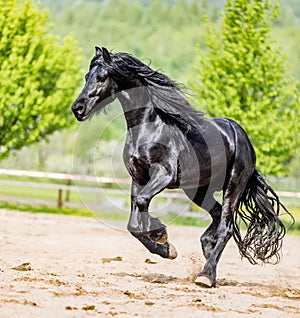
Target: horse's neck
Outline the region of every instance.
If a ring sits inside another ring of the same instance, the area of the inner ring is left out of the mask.
[[[134,88],[129,90],[123,91],[119,94],[118,98],[122,106],[125,118],[127,123],[127,127],[130,128],[149,122],[153,122],[157,116],[155,112],[151,101],[150,100],[145,88],[141,87],[137,87],[139,88]]]

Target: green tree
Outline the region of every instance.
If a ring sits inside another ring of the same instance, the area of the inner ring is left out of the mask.
[[[67,127],[73,122],[70,107],[82,77],[80,70],[81,57],[79,48],[71,36],[65,37],[62,41],[49,33],[48,18],[47,12],[41,11],[37,5],[30,1],[6,0],[0,7],[0,112],[0,161],[12,152],[25,146],[39,141],[56,131]]]
[[[192,83],[198,102],[206,107],[210,116],[215,117],[229,117],[240,123],[248,133],[257,153],[258,166],[264,173],[276,175],[283,175],[288,173],[290,161],[295,151],[300,145],[299,133],[300,129],[300,106],[299,84],[289,74],[289,69],[286,63],[286,57],[273,41],[270,34],[272,23],[279,13],[278,5],[273,0],[227,0],[224,11],[224,18],[219,31],[207,20],[206,27],[206,33],[203,37],[205,47],[198,49],[199,65]]]

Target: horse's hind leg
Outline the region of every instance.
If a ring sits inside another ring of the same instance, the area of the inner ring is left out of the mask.
[[[196,189],[186,189],[184,190],[187,195],[195,204],[204,209],[209,213],[212,218],[212,222],[210,225],[202,235],[200,239],[203,252],[206,259],[209,258],[216,244],[217,240],[217,229],[220,222],[221,216],[222,208],[221,204],[216,201],[213,196],[213,193],[208,191],[208,187],[201,187]]]
[[[202,247],[203,253],[206,259],[208,259],[213,251],[215,247],[217,240],[217,230],[220,222],[221,216],[222,206],[216,201],[212,209],[208,211],[212,218],[212,222],[210,225],[202,235],[200,239]]]
[[[241,196],[249,178],[251,172],[245,170],[244,173],[235,171],[235,175],[232,175],[225,188],[223,191],[223,195],[222,210],[220,221],[216,232],[217,238],[215,246],[208,259],[202,271],[196,279],[195,282],[210,287],[216,287],[216,270],[217,264],[226,245],[228,241],[232,236],[233,232],[233,212],[237,209],[239,202]]]

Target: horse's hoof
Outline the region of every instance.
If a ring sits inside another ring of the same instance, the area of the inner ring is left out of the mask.
[[[168,260],[169,259],[174,259],[176,258],[178,254],[176,249],[172,244],[168,242],[169,246]]]
[[[168,239],[168,235],[167,232],[165,232],[162,237],[157,240],[156,242],[159,244],[165,244],[166,243]]]
[[[213,283],[211,279],[208,276],[202,275],[199,276],[198,275],[194,282],[198,285],[204,287],[209,288],[213,287]]]
[[[149,233],[146,233],[149,238],[154,242],[158,243],[159,244],[164,244],[166,243],[168,239],[168,235],[165,229],[165,227],[162,228],[148,232]]]

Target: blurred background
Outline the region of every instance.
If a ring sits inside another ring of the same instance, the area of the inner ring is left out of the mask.
[[[48,11],[48,19],[46,23],[50,33],[61,38],[71,36],[74,44],[74,51],[80,58],[80,68],[77,73],[80,77],[79,84],[72,94],[70,101],[75,98],[83,84],[84,75],[94,54],[94,46],[103,46],[114,52],[129,52],[146,63],[151,63],[151,67],[159,70],[176,81],[185,85],[188,92],[193,95],[190,89],[199,61],[197,50],[205,49],[202,35],[205,30],[205,16],[218,28],[222,22],[225,0],[198,1],[194,0],[166,0],[162,1],[140,0],[41,0],[39,9]],[[68,117],[67,129],[61,129],[51,133],[37,143],[11,151],[1,162],[1,169],[32,170],[46,171],[117,178],[128,178],[122,162],[122,145],[126,131],[124,120],[118,103],[114,103],[105,111],[88,123],[78,124],[73,116]],[[296,80],[300,80],[300,2],[296,0],[280,1],[280,14],[272,23],[271,35],[278,43],[290,68],[288,72]],[[281,177],[269,176],[269,180],[277,190],[300,192],[300,152],[295,151],[294,156],[287,161],[288,169]],[[14,191],[25,198],[37,190],[26,190],[20,186],[17,191],[16,186],[5,182],[12,179],[21,182],[17,177],[2,176],[1,192],[6,199],[12,195]],[[57,189],[48,190],[38,189],[42,192],[38,196],[57,200]],[[115,193],[114,199],[109,199],[112,210],[114,203],[128,209],[127,199],[117,200],[118,193]],[[298,197],[285,199],[295,210],[300,206]],[[109,182],[109,186],[112,190],[128,188],[128,184],[115,186]],[[97,195],[80,193],[85,201],[91,201],[88,197]],[[73,184],[73,180],[57,181],[69,186]],[[38,181],[29,176],[27,181]],[[163,207],[170,198],[164,198]],[[93,204],[97,204],[99,197]],[[79,202],[80,198],[73,199]],[[123,193],[127,196],[127,190]]]

